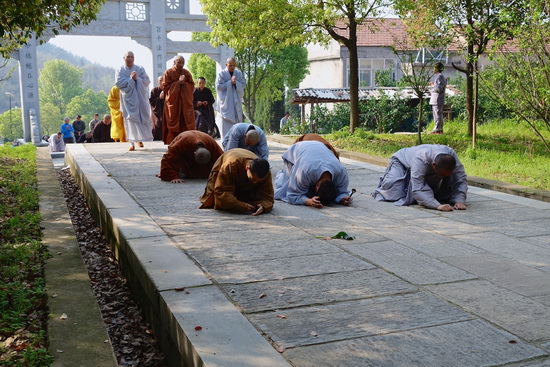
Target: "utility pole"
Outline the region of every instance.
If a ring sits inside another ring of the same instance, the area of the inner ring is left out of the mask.
[[[9,96],[9,110],[10,124],[10,128],[12,124],[12,106],[11,101],[12,97],[15,97],[9,92],[5,92],[5,94]]]

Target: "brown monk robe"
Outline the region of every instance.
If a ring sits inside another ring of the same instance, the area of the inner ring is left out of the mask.
[[[333,152],[335,156],[339,159],[339,154],[331,144],[326,140],[319,135],[314,133],[306,133],[295,140],[293,144],[295,144],[302,141],[317,141],[323,143],[327,148]]]
[[[274,193],[271,173],[267,161],[259,158],[253,153],[247,150],[239,148],[235,148],[223,154],[215,163],[210,174],[204,194],[200,200],[202,204],[201,208],[213,208],[219,210],[228,210],[240,212],[249,212],[260,208],[254,215],[270,212],[274,202]],[[265,173],[256,173],[253,168],[253,164],[260,162],[266,165]]]
[[[167,152],[162,157],[159,177],[165,181],[170,181],[182,179],[180,172],[187,178],[208,178],[211,170],[215,162],[223,153],[223,151],[217,142],[207,134],[196,130],[182,132],[176,137],[169,146]],[[195,159],[195,152],[200,146],[209,151],[211,156],[210,160],[204,164],[197,163]]]
[[[183,68],[185,61],[183,57],[179,55],[174,58],[174,65],[169,69],[164,72],[162,88],[165,94],[165,100],[162,125],[162,139],[165,144],[170,144],[182,131],[195,130],[195,116],[193,104],[194,81],[190,72]]]

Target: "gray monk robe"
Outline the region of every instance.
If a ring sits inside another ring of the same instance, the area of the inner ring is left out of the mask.
[[[349,195],[348,186],[349,181],[347,171],[340,161],[335,156],[323,143],[316,141],[304,141],[293,144],[282,156],[284,164],[282,169],[277,173],[275,181],[275,199],[284,201],[294,205],[305,205],[306,199],[314,196],[316,183],[324,172],[331,172],[332,180],[337,193],[337,198],[333,201],[338,204],[342,198]]]
[[[435,209],[443,203],[464,203],[466,199],[467,187],[467,177],[463,166],[452,148],[442,145],[425,145],[401,149],[392,155],[389,165],[372,195],[377,201],[391,201],[400,206],[416,204]],[[448,154],[453,156],[456,160],[457,165],[452,175],[442,179],[434,173],[432,164],[438,154]]]

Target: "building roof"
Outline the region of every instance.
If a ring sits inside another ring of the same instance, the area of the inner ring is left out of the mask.
[[[410,39],[407,34],[404,22],[399,18],[367,18],[362,25],[358,26],[357,33],[357,47],[394,47],[409,48],[405,42]],[[447,47],[447,51],[459,51],[465,48],[465,41],[461,36],[461,39],[451,42]],[[349,33],[343,22],[338,22],[335,28],[336,32],[347,37]],[[516,42],[508,42],[502,51],[517,52],[518,48]],[[490,41],[487,49],[491,48],[494,42]],[[414,48],[412,45],[410,48]]]
[[[367,18],[362,25],[358,26],[357,33],[357,46],[377,47],[387,47],[394,46],[397,40],[402,41],[408,38],[404,23],[401,19],[397,18],[377,19],[379,18]],[[335,29],[337,33],[346,37],[350,34],[348,30],[342,22],[337,22]]]
[[[293,97],[291,101],[294,104],[321,103],[333,103],[348,102],[350,101],[349,88],[306,88],[302,89],[293,89]],[[359,88],[359,100],[376,99],[380,99],[382,96],[397,97],[404,99],[415,99],[416,96],[412,88],[380,87],[376,87],[372,88]],[[446,96],[452,96],[462,93],[453,86],[447,86],[446,91]],[[425,98],[430,98],[430,94],[426,93]]]

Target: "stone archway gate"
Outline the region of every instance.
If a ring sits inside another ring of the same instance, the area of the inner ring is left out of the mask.
[[[98,15],[96,20],[85,26],[74,27],[68,34],[73,35],[100,36],[127,36],[151,50],[153,61],[153,74],[150,79],[154,81],[165,71],[167,60],[179,53],[204,53],[216,61],[218,70],[224,65],[227,57],[232,56],[232,50],[225,46],[214,48],[207,42],[173,41],[168,38],[167,34],[173,31],[196,32],[209,32],[210,28],[206,24],[206,16],[190,14],[189,0],[107,0]],[[33,38],[17,52],[12,56],[19,61],[21,104],[23,123],[24,141],[40,145],[41,137],[39,100],[38,89],[38,73],[36,57],[37,40]],[[46,40],[51,39],[55,34],[45,35]]]

